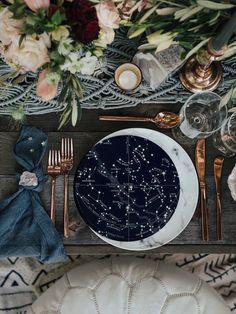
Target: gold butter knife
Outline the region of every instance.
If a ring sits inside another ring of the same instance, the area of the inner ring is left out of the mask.
[[[217,240],[222,240],[222,213],[221,194],[221,184],[222,170],[223,166],[224,158],[223,156],[219,156],[215,158],[214,163],[214,175],[216,191],[216,224]]]
[[[195,157],[195,162],[199,180],[200,188],[200,199],[201,217],[202,237],[203,241],[207,241],[209,240],[208,219],[208,215],[207,202],[206,193],[205,172],[205,139],[199,139],[197,142],[196,146]]]

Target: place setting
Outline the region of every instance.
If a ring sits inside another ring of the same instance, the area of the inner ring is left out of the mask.
[[[236,0],[204,0],[166,1],[126,0],[0,0],[0,252],[0,311],[7,314],[76,313],[91,314],[95,313],[186,314],[224,314],[236,311],[235,293],[236,289],[236,224],[235,213],[236,189]]]
[[[137,251],[152,249],[165,245],[180,235],[192,219],[198,219],[201,229],[197,239],[206,243],[210,241],[224,241],[224,231],[222,225],[224,206],[222,202],[222,180],[225,161],[236,154],[235,111],[235,93],[233,59],[235,52],[234,31],[236,24],[236,14],[229,3],[218,5],[213,9],[210,1],[197,1],[196,6],[180,4],[170,8],[168,3],[160,3],[155,6],[147,3],[84,2],[76,1],[42,2],[38,4],[28,1],[1,1],[0,24],[3,30],[0,36],[0,113],[8,114],[19,126],[22,122],[21,132],[32,131],[36,137],[36,144],[42,149],[37,139],[41,137],[40,125],[27,130],[26,115],[60,113],[56,128],[60,133],[60,148],[53,143],[46,144],[35,167],[23,163],[30,188],[26,188],[24,175],[19,181],[19,190],[33,199],[41,196],[24,192],[31,189],[36,192],[40,180],[41,186],[48,178],[50,183],[50,208],[44,209],[46,222],[61,241],[70,242],[73,228],[73,237],[79,237],[80,218],[101,240],[120,248]],[[210,231],[213,227],[209,218],[207,177],[210,170],[213,174],[215,190],[215,236]],[[80,124],[82,108],[98,109],[95,123],[89,120]],[[206,164],[209,152],[205,141],[209,141],[217,152],[208,170]],[[90,144],[85,141],[82,156],[78,145],[84,133],[97,138]],[[228,179],[229,192],[235,200],[235,167]],[[63,211],[63,232],[58,233],[57,217]],[[47,167],[38,173],[38,167],[46,151]],[[77,207],[78,219],[73,225],[71,219],[71,213]],[[63,176],[63,193],[58,193],[58,179]],[[54,126],[45,120],[43,126],[50,134]],[[212,21],[204,31],[199,21]],[[33,155],[27,153],[27,158],[34,160],[35,148],[30,148]],[[30,134],[24,142],[33,143],[35,139]],[[62,208],[58,208],[56,197],[62,198]],[[127,114],[126,107],[136,107],[131,114]],[[70,137],[64,135],[64,128],[69,129]],[[128,128],[119,129],[121,120]],[[192,19],[192,8],[199,19]],[[82,18],[87,9],[90,13],[86,19]],[[116,114],[111,113],[104,109],[116,109]],[[190,158],[187,151],[194,152],[194,158]],[[106,132],[106,126],[111,130],[116,132]],[[74,203],[69,202],[73,193]],[[138,123],[135,129],[132,122]],[[217,13],[213,19],[211,13]],[[73,186],[69,183],[73,177]],[[193,31],[189,37],[189,29]]]

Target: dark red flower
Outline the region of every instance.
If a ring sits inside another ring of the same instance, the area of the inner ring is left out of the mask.
[[[66,16],[68,23],[72,29],[72,34],[75,39],[85,44],[87,44],[98,38],[99,30],[98,20],[96,10],[92,4],[86,0],[75,0],[72,2],[65,2],[65,8]]]

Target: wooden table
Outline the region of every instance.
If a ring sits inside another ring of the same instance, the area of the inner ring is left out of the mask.
[[[207,185],[209,216],[209,224],[210,242],[204,243],[201,239],[201,233],[200,222],[194,218],[184,231],[174,240],[167,245],[144,253],[152,254],[160,252],[167,253],[225,253],[230,252],[235,253],[236,237],[236,204],[231,197],[227,184],[227,178],[233,167],[235,162],[235,157],[225,160],[223,172],[222,194],[223,196],[223,242],[216,241],[216,220],[215,197],[215,189],[213,173],[213,159],[218,154],[212,145],[211,139],[207,139]],[[154,116],[158,111],[165,110],[172,111],[177,113],[180,106],[168,104],[159,105],[149,104],[133,108],[119,109],[106,111],[98,110],[84,110],[82,119],[75,128],[68,126],[64,128],[63,133],[57,131],[58,115],[54,114],[33,116],[29,117],[27,123],[41,128],[48,133],[50,147],[60,148],[61,136],[73,137],[75,148],[75,165],[70,177],[70,214],[72,218],[77,215],[77,210],[73,198],[72,183],[73,185],[73,174],[80,160],[87,151],[99,140],[110,133],[124,128],[135,127],[144,127],[155,129],[155,125],[149,124],[130,122],[110,122],[98,121],[97,116],[101,114],[139,115]],[[19,134],[13,130],[10,130],[8,118],[1,118],[0,119],[0,198],[2,198],[15,190],[16,186],[15,174],[17,167],[12,151],[15,141]],[[73,254],[114,254],[118,253],[127,254],[136,254],[136,252],[125,251],[107,244],[100,239],[86,226],[64,241],[68,253]],[[56,205],[57,210],[56,223],[57,229],[62,233],[63,227],[63,177],[58,178]],[[45,207],[49,212],[50,204],[50,181],[48,181],[42,194],[42,199]],[[194,158],[194,146],[190,147],[184,147],[192,159]],[[47,158],[44,158],[44,166],[46,167]],[[171,136],[171,132],[164,131],[167,135]],[[142,254],[145,252],[140,252],[137,254]]]

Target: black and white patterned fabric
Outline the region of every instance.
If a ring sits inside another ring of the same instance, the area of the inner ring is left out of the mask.
[[[107,256],[79,256],[75,257],[70,257],[70,261],[66,263],[60,263],[48,265],[44,265],[36,260],[29,258],[11,258],[5,259],[0,262],[0,314],[27,314],[27,309],[36,299],[40,295],[56,282],[64,273],[78,265],[88,262],[95,259],[107,258]],[[220,293],[231,309],[232,313],[236,313],[236,254],[215,255],[211,254],[197,254],[193,255],[179,254],[159,254],[150,256],[143,255],[139,258],[151,258],[155,260],[163,260],[195,274],[199,276]]]

